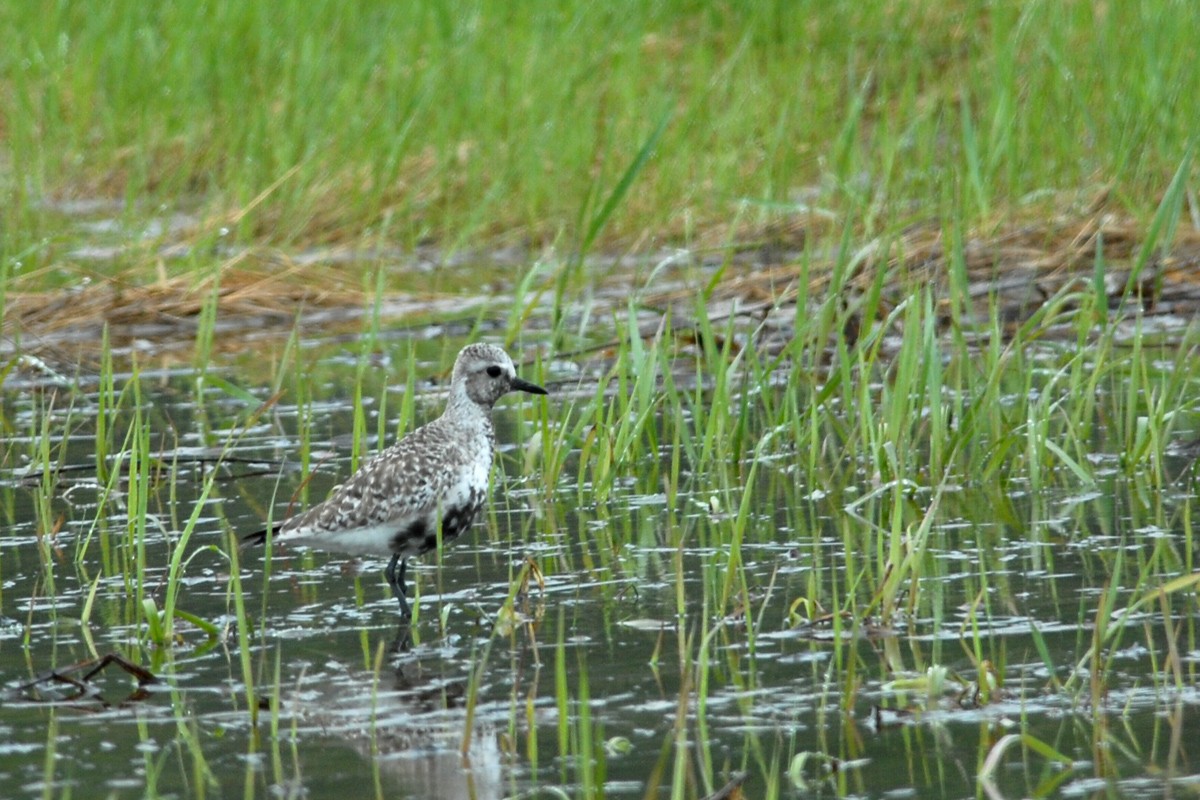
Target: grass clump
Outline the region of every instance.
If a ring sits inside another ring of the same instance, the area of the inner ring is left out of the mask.
[[[438,244],[448,251],[495,241],[567,241],[573,249],[696,235],[711,245],[722,241],[734,210],[745,206],[744,231],[776,236],[850,214],[867,234],[934,213],[984,224],[1070,205],[1104,187],[1125,211],[1145,216],[1192,137],[1200,79],[1189,65],[1200,22],[1183,4],[1057,4],[774,2],[713,7],[700,13],[683,1],[618,9],[588,4],[498,6],[443,0],[412,9],[361,3],[333,5],[287,2],[268,13],[246,0],[153,6],[120,0],[93,11],[65,3],[48,10],[16,2],[0,10],[0,22],[15,34],[0,61],[0,89],[7,111],[0,126],[0,187],[5,193],[0,257],[22,261],[21,273],[64,258],[63,199],[114,199],[127,223],[158,214],[158,206],[197,211],[189,238],[292,245],[316,242]]]

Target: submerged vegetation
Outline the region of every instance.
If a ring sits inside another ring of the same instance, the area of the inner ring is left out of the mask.
[[[224,3],[1,8],[0,21],[26,34],[0,57],[0,190],[0,308],[4,315],[0,569],[0,673],[10,749],[0,751],[0,779],[30,795],[70,796],[95,775],[112,796],[327,795],[353,784],[380,797],[716,797],[877,796],[901,790],[950,796],[1155,795],[1186,780],[1195,752],[1198,594],[1194,516],[1200,371],[1195,270],[1200,244],[1191,125],[1200,88],[1191,55],[1200,22],[1188,3],[777,3],[704,7],[434,3],[430,5]],[[476,338],[503,342],[553,402],[500,409],[505,440],[485,525],[415,570],[414,655],[389,657],[394,605],[375,568],[320,554],[239,551],[237,535],[320,499],[368,453],[424,420],[458,346]]]

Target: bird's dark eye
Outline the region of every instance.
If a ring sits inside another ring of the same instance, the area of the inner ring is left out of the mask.
[[[497,378],[501,376],[502,371],[500,366],[496,365],[491,365],[486,370],[488,375],[493,378]]]

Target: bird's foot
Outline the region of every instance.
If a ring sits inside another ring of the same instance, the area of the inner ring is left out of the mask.
[[[408,619],[403,619],[399,625],[396,636],[389,651],[394,655],[410,652],[412,646],[411,627]]]

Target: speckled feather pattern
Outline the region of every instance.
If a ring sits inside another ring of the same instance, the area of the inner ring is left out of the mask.
[[[476,344],[465,347],[456,361],[446,410],[441,417],[417,429],[373,457],[320,504],[283,522],[275,536],[276,542],[302,545],[359,555],[417,555],[435,549],[439,531],[446,542],[468,529],[485,502],[496,437],[490,415],[494,402],[510,390],[528,386],[516,378],[512,362],[502,349],[491,345]]]
[[[359,554],[420,554],[436,547],[439,510],[444,520],[457,524],[442,526],[443,539],[451,539],[470,526],[484,502],[494,446],[494,435],[490,419],[483,417],[470,435],[445,415],[420,428],[372,458],[346,482],[338,486],[326,501],[284,523],[276,540]],[[377,535],[378,545],[372,546],[346,533],[377,530],[381,527],[393,527],[392,536]]]

